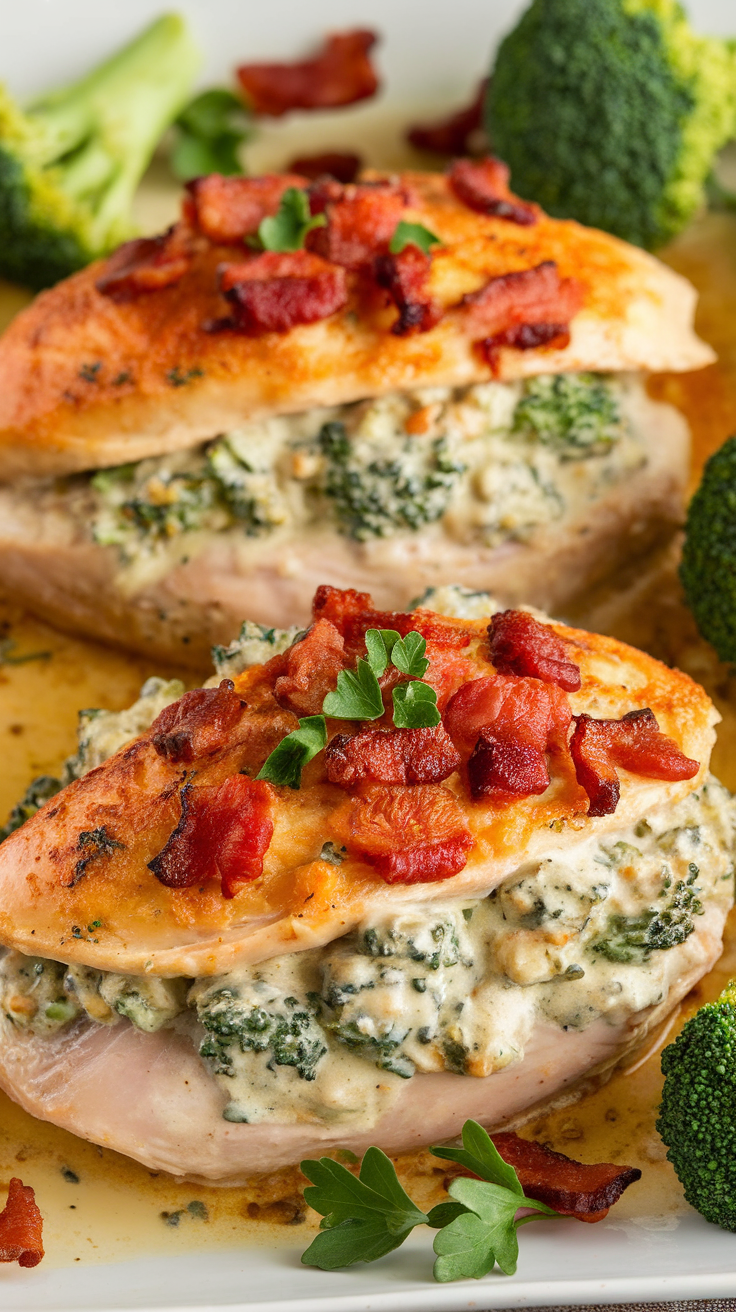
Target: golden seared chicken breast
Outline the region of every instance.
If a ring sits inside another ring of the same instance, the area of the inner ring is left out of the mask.
[[[569,628],[529,609],[510,610],[458,586],[428,594],[413,611],[379,611],[368,594],[319,587],[307,632],[245,625],[238,641],[215,650],[216,674],[202,689],[151,679],[128,712],[83,714],[78,755],[67,764],[64,780],[37,780],[15,813],[0,854],[0,1085],[31,1113],[174,1175],[227,1184],[335,1148],[404,1150],[454,1135],[469,1116],[492,1128],[521,1122],[542,1104],[571,1096],[635,1049],[717,959],[733,894],[733,803],[707,769],[718,716],[704,691],[684,675],[611,638]]]

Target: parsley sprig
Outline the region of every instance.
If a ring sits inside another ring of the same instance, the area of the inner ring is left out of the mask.
[[[464,1278],[481,1278],[498,1265],[504,1274],[514,1274],[518,1261],[518,1227],[534,1219],[557,1218],[559,1214],[539,1201],[526,1197],[514,1168],[503,1160],[486,1132],[476,1121],[468,1120],[462,1129],[463,1148],[431,1148],[432,1154],[457,1163],[474,1172],[481,1179],[457,1178],[449,1186],[450,1199],[424,1214],[403,1190],[390,1159],[377,1147],[367,1149],[357,1178],[344,1166],[328,1158],[302,1161],[301,1170],[313,1184],[303,1192],[308,1205],[323,1216],[319,1233],[302,1256],[302,1263],[333,1271],[360,1261],[373,1261],[399,1247],[416,1225],[426,1224],[439,1231],[434,1240],[434,1278],[441,1282]],[[516,1219],[518,1209],[529,1209],[532,1214]]]
[[[409,245],[414,245],[425,254],[429,254],[432,246],[441,244],[440,239],[426,227],[420,223],[416,223],[400,220],[397,225],[389,244],[389,250],[391,254],[400,254]]]
[[[256,778],[278,785],[284,785],[296,789],[300,788],[302,769],[326,746],[327,734],[325,716],[320,714],[299,719],[299,729],[292,731],[280,741],[264,763]]]
[[[306,236],[314,228],[325,226],[326,219],[324,214],[311,215],[307,193],[303,189],[291,187],[284,191],[277,214],[264,218],[259,225],[258,232],[259,243],[265,251],[292,252],[303,249]]]
[[[432,727],[440,722],[436,693],[429,685],[413,680],[421,680],[430,663],[426,655],[426,639],[416,631],[411,631],[403,638],[393,629],[368,629],[365,635],[367,658],[358,658],[355,671],[340,671],[336,690],[328,694],[323,703],[323,713],[334,718],[367,720],[380,718],[384,708],[378,679],[384,674],[390,663],[401,672],[411,677],[413,681],[399,685],[393,691],[393,719],[396,727]]]

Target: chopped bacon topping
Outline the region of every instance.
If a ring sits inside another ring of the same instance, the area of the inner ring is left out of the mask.
[[[364,786],[364,791],[353,800],[340,835],[350,851],[374,867],[387,884],[410,884],[439,881],[456,875],[466,864],[468,851],[473,841],[460,806],[452,793],[442,785],[389,786],[375,784]]]
[[[570,340],[569,325],[561,323],[540,323],[538,324],[520,324],[481,341],[477,346],[482,356],[494,374],[498,374],[501,349],[505,347],[523,351],[545,347],[550,349],[563,350],[569,346]]]
[[[377,730],[365,728],[352,736],[338,734],[328,745],[325,758],[328,780],[349,789],[366,780],[387,784],[404,784],[415,785],[441,782],[459,768],[462,759],[441,724],[434,728]]]
[[[620,720],[598,720],[584,713],[575,717],[575,729],[569,746],[578,781],[590,798],[588,815],[601,816],[615,812],[620,796],[620,786],[616,766],[645,777],[674,781],[693,778],[700,768],[698,762],[685,756],[674,741],[660,732],[657,720],[649,708],[629,712]]]
[[[463,155],[468,151],[471,139],[482,127],[483,107],[487,85],[487,79],[483,79],[471,104],[466,107],[435,123],[411,128],[407,133],[407,139],[415,148],[442,155]]]
[[[359,155],[348,152],[324,152],[326,153],[298,157],[291,162],[290,170],[312,180],[327,176],[343,184],[354,182],[362,167],[362,160]]]
[[[212,242],[220,244],[234,244],[255,233],[263,218],[277,214],[283,193],[290,188],[305,188],[308,179],[294,171],[286,174],[267,174],[257,177],[225,176],[216,173],[195,179],[186,185],[190,196],[185,203],[185,213],[190,222]]]
[[[499,673],[533,677],[544,682],[556,684],[567,692],[578,691],[581,686],[580,667],[569,660],[565,644],[549,625],[542,623],[525,611],[508,610],[493,616],[489,627],[491,661]]]
[[[369,52],[377,41],[376,34],[367,30],[355,30],[328,36],[320,53],[309,60],[287,64],[269,63],[243,65],[236,70],[239,81],[253,113],[277,118],[295,109],[327,109],[348,105],[372,97],[378,89],[378,79],[369,58]]]
[[[563,1215],[568,1215],[585,1222],[595,1222],[603,1218],[628,1186],[641,1178],[640,1169],[609,1163],[583,1164],[533,1141],[524,1139],[513,1132],[500,1132],[490,1136],[502,1159],[515,1169],[527,1196],[547,1204]],[[452,1176],[472,1174],[460,1166],[451,1170]]]
[[[251,336],[257,336],[267,332],[285,332],[299,324],[308,324],[325,318],[344,307],[347,301],[347,290],[344,270],[305,250],[289,253],[266,252],[242,264],[223,266],[220,272],[220,286],[233,311],[232,320],[215,327],[227,326]]]
[[[449,185],[459,200],[469,208],[483,214],[508,220],[522,226],[534,225],[538,220],[538,208],[521,201],[512,194],[508,185],[510,171],[504,163],[491,155],[481,160],[457,159],[452,165],[449,172]]]
[[[345,665],[344,639],[333,623],[324,618],[316,621],[303,639],[290,648],[286,654],[287,666],[285,674],[278,678],[274,686],[274,692],[279,703],[301,716],[320,714],[326,694],[335,688],[338,675]]]
[[[44,1256],[42,1233],[43,1223],[40,1211],[35,1201],[35,1194],[32,1187],[24,1185],[18,1177],[10,1180],[6,1204],[0,1215],[0,1263],[18,1262],[19,1266],[29,1268],[37,1266]]]
[[[99,292],[119,303],[134,299],[138,294],[155,292],[179,282],[189,269],[193,258],[191,232],[186,224],[176,224],[157,237],[136,239],[122,244],[110,257],[95,285]]]
[[[467,763],[468,783],[471,796],[501,802],[517,797],[542,794],[550,783],[545,753],[563,749],[571,719],[571,712],[566,695],[554,685],[549,685],[535,679],[499,675],[474,680],[460,688],[450,701],[444,716],[445,725],[454,743]]]
[[[273,836],[273,824],[270,813],[272,792],[268,784],[237,774],[218,785],[184,786],[181,791],[181,818],[161,852],[149,863],[149,867],[162,884],[171,889],[183,889],[210,879],[220,879],[223,897],[233,898],[242,884],[251,882],[262,875],[264,857]]]
[[[490,278],[486,284],[478,290],[463,297],[460,305],[467,317],[468,328],[471,332],[489,334],[494,338],[501,334],[531,325],[535,329],[542,324],[556,327],[568,324],[582,305],[582,293],[579,283],[572,278],[560,279],[556,262],[546,261],[532,268]]]
[[[324,584],[316,590],[313,602],[314,619],[329,618],[345,638],[346,647],[352,650],[362,650],[366,630],[370,628],[393,629],[403,636],[415,629],[430,643],[441,648],[467,647],[470,641],[470,632],[459,625],[444,620],[434,612],[421,609],[411,612],[385,612],[375,610],[370,594],[356,592],[352,589],[342,590]]]
[[[376,257],[374,268],[376,283],[387,291],[400,312],[391,332],[399,337],[428,331],[437,324],[442,315],[441,307],[434,301],[429,292],[429,282],[432,262],[430,256],[411,243],[396,255],[386,253]]]
[[[191,690],[163,710],[151,726],[150,734],[153,745],[159,755],[174,763],[188,763],[216,752],[226,745],[233,730],[241,717],[245,704],[235,692],[233,682],[226,679],[216,688]]]
[[[390,241],[410,199],[408,193],[394,183],[381,181],[374,183],[358,183],[339,189],[336,183],[318,184],[310,190],[310,206],[312,213],[324,213],[328,219],[326,227],[313,229],[307,239],[309,247],[331,262],[347,269],[356,270],[370,265],[377,254],[386,253]]]

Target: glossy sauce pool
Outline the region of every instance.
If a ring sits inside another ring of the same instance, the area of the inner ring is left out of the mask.
[[[294,1241],[294,1228],[303,1225],[305,1247],[312,1227],[300,1194],[298,1170],[280,1172],[248,1188],[218,1189],[178,1183],[29,1116],[0,1094],[0,1195],[12,1174],[33,1185],[45,1217],[46,1264],[104,1263],[152,1253],[174,1254],[195,1248]],[[57,772],[65,756],[75,749],[76,711],[95,705],[117,710],[131,703],[148,674],[182,674],[60,633],[0,602],[0,815],[3,819],[34,775]],[[736,968],[736,913],[730,919],[724,954],[717,967],[688,999],[667,1032],[626,1071],[572,1105],[531,1120],[525,1132],[571,1156],[640,1166],[643,1179],[627,1191],[613,1213],[616,1222],[651,1229],[669,1228],[686,1205],[654,1127],[660,1092],[659,1053],[687,1014],[717,993]],[[695,482],[705,459],[736,429],[736,217],[711,213],[698,221],[665,253],[670,264],[691,279],[701,292],[697,329],[718,350],[720,363],[693,375],[665,375],[651,380],[651,394],[681,406],[690,421],[694,439],[693,476]],[[736,681],[700,640],[681,604],[672,557],[667,555],[622,593],[597,596],[578,616],[685,668],[706,685],[724,716],[713,761],[716,772],[731,789],[736,789]],[[442,1196],[443,1167],[425,1151],[397,1159],[402,1180],[420,1205],[430,1205]],[[153,229],[171,220],[177,196],[162,173],[153,173],[140,200],[142,223]],[[253,151],[252,170],[282,167],[288,155],[283,129],[270,129]],[[27,300],[22,292],[0,286],[0,329]],[[376,124],[366,114],[367,157],[379,162]],[[315,118],[310,148],[321,139]],[[404,162],[399,156],[387,160],[392,167]]]

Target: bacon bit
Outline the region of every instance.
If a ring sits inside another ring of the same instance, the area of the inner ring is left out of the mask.
[[[295,171],[287,174],[268,174],[257,177],[224,176],[217,173],[195,179],[186,185],[190,197],[185,203],[185,212],[190,222],[212,242],[220,244],[235,244],[256,233],[263,218],[277,214],[283,193],[290,188],[305,188],[308,179]]]
[[[442,316],[442,309],[432,298],[429,292],[429,280],[432,261],[429,256],[410,243],[398,255],[382,254],[375,258],[374,271],[377,284],[388,291],[400,314],[390,330],[397,336],[405,336],[428,331],[436,325]]]
[[[308,251],[300,250],[292,253],[266,252],[242,264],[221,266],[220,275],[220,288],[233,309],[233,320],[213,326],[228,327],[251,336],[257,336],[267,332],[286,332],[296,325],[310,323],[326,318],[342,308],[348,302],[345,272]]]
[[[467,853],[473,842],[462,811],[454,795],[443,785],[389,786],[375,784],[366,786],[361,795],[355,798],[348,812],[341,837],[350,850],[377,870],[387,884],[411,884],[441,881],[458,873],[467,864]]]
[[[278,701],[299,716],[320,714],[326,694],[335,688],[338,675],[345,665],[344,640],[333,623],[326,619],[319,619],[310,629],[304,638],[287,651],[287,668],[285,674],[276,679],[274,693]]]
[[[510,171],[504,163],[491,155],[479,161],[464,159],[454,161],[448,175],[449,184],[458,199],[469,208],[486,215],[508,220],[522,226],[535,225],[540,215],[537,207],[521,201],[513,195],[508,186]]]
[[[343,184],[353,183],[362,167],[362,160],[359,155],[347,152],[325,152],[325,153],[299,157],[293,160],[289,166],[291,170],[311,180],[315,180],[326,176],[334,179]]]
[[[212,755],[226,745],[235,726],[240,719],[245,704],[235,692],[233,682],[225,678],[217,688],[197,689],[187,692],[177,701],[165,708],[151,726],[150,735],[153,746],[160,756],[174,763],[189,763],[204,756]]]
[[[602,1219],[628,1186],[642,1177],[639,1169],[609,1163],[583,1164],[534,1141],[524,1139],[512,1132],[500,1132],[490,1136],[502,1159],[515,1169],[526,1195],[544,1203],[561,1213],[591,1223]],[[448,1171],[448,1180],[460,1175],[478,1178],[464,1168],[456,1167]]]
[[[366,780],[387,784],[420,784],[439,783],[459,768],[462,759],[441,724],[434,728],[377,730],[364,728],[354,735],[337,735],[327,746],[325,760],[328,780],[348,789]]]
[[[181,789],[181,816],[179,822],[162,850],[147,866],[167,888],[182,889],[209,879],[220,879],[223,896],[228,899],[235,896],[241,885],[259,878],[263,872],[263,858],[271,842],[273,827],[270,811],[272,793],[268,784],[237,774],[218,785],[205,785],[195,788],[190,783]]]
[[[454,743],[467,763],[469,789],[472,797],[501,802],[517,797],[542,794],[550,783],[545,753],[564,749],[571,713],[566,695],[558,689],[535,679],[498,675],[474,680],[460,688],[450,701],[445,712],[445,725]]]
[[[578,781],[590,798],[588,815],[596,817],[614,813],[620,797],[620,785],[616,766],[645,777],[673,781],[693,778],[699,771],[699,763],[685,756],[673,740],[660,732],[657,720],[649,708],[628,712],[621,720],[598,720],[584,713],[575,717],[575,729],[569,746]]]
[[[254,114],[277,117],[297,109],[328,109],[352,104],[371,97],[377,92],[379,82],[368,55],[378,38],[369,30],[354,30],[328,36],[320,53],[309,60],[287,64],[269,63],[243,65],[236,70],[239,82]]]
[[[540,622],[527,612],[508,610],[493,616],[488,629],[490,642],[491,661],[499,673],[533,677],[544,682],[555,684],[567,692],[579,691],[581,684],[580,668],[569,660],[565,644],[549,625]]]
[[[37,1266],[44,1256],[42,1235],[43,1221],[40,1211],[35,1201],[35,1193],[32,1187],[24,1185],[18,1177],[10,1180],[6,1205],[0,1214],[0,1263],[18,1262],[19,1266],[29,1268]]]
[[[123,244],[113,253],[95,284],[98,291],[118,303],[129,301],[142,293],[155,292],[179,282],[189,269],[193,258],[191,232],[187,225],[179,223],[157,237],[136,239]]]
[[[344,636],[346,623],[367,611],[373,611],[373,602],[370,594],[359,592],[353,589],[339,589],[329,585],[319,585],[313,599],[313,616],[316,621],[323,618],[331,621]]]
[[[569,346],[570,334],[568,325],[564,324],[522,324],[476,343],[481,355],[495,376],[499,373],[500,353],[503,347],[516,349],[521,351],[546,347],[550,349],[563,350]]]
[[[431,124],[410,128],[407,132],[407,139],[415,148],[441,155],[462,155],[468,151],[471,137],[482,128],[483,107],[488,80],[483,79],[471,104],[444,119]]]
[[[559,331],[560,325],[566,326],[582,305],[582,290],[579,283],[570,277],[561,281],[555,261],[545,261],[530,269],[490,278],[478,291],[464,295],[460,304],[467,317],[469,332],[490,334],[495,339],[503,334],[529,328],[535,333],[541,324]],[[510,343],[526,349],[521,340]]]
[[[337,191],[337,184],[319,184],[310,191],[310,208],[312,213],[326,213],[328,226],[314,229],[308,234],[307,241],[309,248],[317,252],[330,262],[352,270],[357,270],[370,265],[377,254],[386,253],[390,241],[410,199],[407,192],[394,183],[381,182],[353,184]]]

